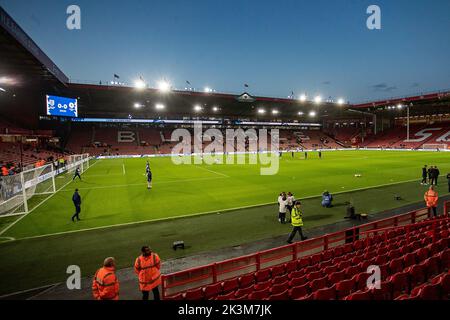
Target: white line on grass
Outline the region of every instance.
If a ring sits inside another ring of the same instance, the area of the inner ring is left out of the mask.
[[[135,225],[152,222],[168,221],[182,218],[191,217],[196,217],[209,214],[216,213],[222,213],[244,209],[277,204],[274,202],[270,202],[268,203],[264,203],[239,207],[223,209],[219,209],[211,211],[204,212],[163,218],[144,220],[132,222],[96,227],[76,230],[59,232],[55,233],[20,238],[15,240],[27,240],[60,235],[105,229],[115,228],[124,226]],[[336,192],[332,194],[341,194],[367,190],[387,186],[411,182],[415,181],[419,181],[419,179],[412,179],[408,180],[385,184],[373,186],[354,189],[345,191]],[[320,197],[322,194],[305,197],[297,200],[305,200]]]
[[[219,175],[229,178],[231,177],[227,175],[219,172],[217,172],[213,170],[208,169],[200,166],[194,165],[194,167],[213,173],[217,175]]]
[[[32,209],[27,213],[26,213],[22,216],[9,225],[4,229],[1,231],[0,232],[0,236],[2,235],[13,226],[31,213],[40,206],[47,201],[64,188],[72,182],[74,181],[72,180],[70,180],[66,183],[60,188],[53,193]],[[95,163],[85,170],[85,172],[99,162],[100,161],[96,161]],[[69,174],[68,172],[65,174]]]

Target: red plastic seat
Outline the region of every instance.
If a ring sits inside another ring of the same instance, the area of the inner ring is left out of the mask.
[[[342,299],[348,295],[354,290],[355,286],[355,281],[352,279],[349,279],[338,282],[336,285],[336,291],[337,299]]]
[[[262,300],[268,298],[269,294],[269,290],[261,290],[259,291],[255,291],[253,292],[248,296],[249,300]]]
[[[399,272],[401,273],[397,273],[389,278],[388,281],[392,283],[392,297],[395,298],[400,295],[405,293],[409,293],[409,280],[408,273],[404,272]]]
[[[337,266],[336,266],[333,265],[329,266],[323,269],[323,273],[327,275],[329,275],[333,273],[338,271],[338,270]]]
[[[377,249],[376,253],[378,257],[379,256],[384,255],[389,252],[388,251],[387,247],[382,247],[378,249]]]
[[[418,296],[421,300],[440,300],[441,298],[441,288],[439,284],[427,284],[419,291]]]
[[[322,255],[320,252],[319,254],[315,254],[311,256],[311,265],[314,265],[320,263],[322,260]]]
[[[286,274],[282,275],[276,277],[272,279],[272,285],[276,285],[281,283],[288,282],[289,280],[288,275]]]
[[[338,268],[338,269],[343,270],[351,266],[351,262],[347,260],[348,261],[343,261],[339,263]]]
[[[389,258],[392,260],[396,259],[402,256],[402,254],[400,250],[401,249],[395,249],[397,250],[393,250],[388,253]]]
[[[414,265],[410,267],[405,270],[409,275],[411,289],[425,282],[427,278],[426,277],[426,267],[421,264],[417,264],[419,265]]]
[[[288,300],[290,296],[289,297],[289,292],[286,288],[286,290],[277,294],[271,294],[268,298],[268,300]]]
[[[345,269],[346,277],[348,278],[352,278],[352,277],[360,272],[359,266],[357,265],[353,265]]]
[[[271,275],[270,273],[270,269],[266,269],[255,272],[255,276],[256,282],[263,282],[269,279]]]
[[[239,278],[239,287],[241,288],[245,288],[249,286],[254,284],[255,282],[254,274],[252,273],[250,274],[244,275],[240,277]]]
[[[275,266],[271,268],[271,277],[274,278],[278,276],[286,274],[285,273],[285,269],[284,265],[278,265],[280,266]]]
[[[441,269],[444,270],[449,270],[450,268],[450,249],[447,248],[447,249],[442,252],[439,254],[438,255],[439,259],[441,262]]]
[[[197,288],[199,289],[189,290],[187,291],[185,295],[185,300],[201,300],[205,297],[204,296],[203,288]]]
[[[376,257],[374,263],[376,264],[374,265],[379,265],[387,263],[388,259],[388,257],[386,253],[385,255],[383,255]]]
[[[353,279],[355,286],[356,290],[365,290],[367,287],[367,280],[370,275],[366,272],[362,272],[362,273],[355,274],[352,279]]]
[[[353,251],[353,245],[350,243],[346,244],[345,244],[343,248],[344,252],[345,253],[349,253]]]
[[[441,287],[442,293],[442,298],[448,300],[450,299],[450,273],[448,273],[440,277],[440,279],[438,283]]]
[[[324,261],[323,260],[320,264],[319,262],[319,266],[318,270],[320,270],[330,266],[334,266],[333,260],[331,258],[330,260]]]
[[[270,288],[271,286],[271,281],[269,280],[265,282],[259,282],[254,285],[254,291],[266,290]]]
[[[307,295],[310,293],[309,288],[309,284],[305,284],[303,285],[294,287],[291,289],[290,290],[290,297],[293,299],[297,299]]]
[[[323,277],[323,275],[322,271],[316,271],[318,272],[313,272],[308,274],[307,277],[308,281],[312,281],[319,278]]]
[[[392,285],[389,281],[385,281],[380,283],[379,289],[375,288],[371,289],[372,297],[373,300],[391,300],[392,298]]]
[[[328,276],[328,279],[330,283],[336,283],[341,281],[345,279],[346,277],[346,275],[345,270],[341,270],[343,271],[333,273]]]
[[[324,277],[317,279],[314,280],[309,283],[310,285],[311,292],[313,292],[315,291],[326,287],[328,283],[327,278],[327,276],[324,276]]]
[[[328,288],[323,288],[318,290],[313,293],[313,298],[316,300],[336,300],[336,288],[334,284],[332,287]]]
[[[337,247],[333,249],[333,256],[336,257],[342,256],[344,253],[343,248],[341,247]],[[356,246],[356,241],[355,244]]]
[[[254,290],[253,286],[248,286],[250,287],[238,289],[235,293],[235,297],[237,298],[251,294]]]
[[[236,293],[232,292],[229,292],[229,293],[222,295],[217,296],[216,300],[234,300],[235,298],[234,294]]]
[[[403,260],[405,269],[406,268],[412,266],[416,264],[415,257],[416,256],[412,253],[407,253],[409,254],[404,255]]]
[[[215,284],[209,285],[204,288],[204,295],[205,299],[209,299],[217,296],[222,293],[222,287],[221,283],[217,283]]]
[[[333,251],[331,250],[327,250],[323,252],[322,253],[322,260],[325,261],[329,260],[333,258]]]
[[[276,285],[272,286],[270,289],[270,293],[273,294],[278,294],[288,289],[289,289],[289,285],[287,281],[286,282]]]
[[[371,292],[369,291],[358,291],[356,292],[351,294],[344,299],[346,300],[370,300],[372,299]]]
[[[416,262],[420,262],[426,260],[428,257],[428,250],[425,248],[421,248],[415,251],[416,257]]]
[[[299,271],[295,271],[289,274],[288,276],[290,279],[303,277],[305,274],[304,270],[297,270]]]
[[[304,276],[299,278],[294,278],[289,281],[289,285],[290,287],[294,287],[302,285],[308,282],[307,278],[308,277]]]
[[[421,263],[425,265],[427,277],[429,278],[440,273],[439,258],[436,256],[434,256],[427,259]]]
[[[391,274],[395,274],[402,271],[404,269],[403,266],[403,259],[401,258],[397,258],[392,260],[391,261],[389,264],[389,269]]]
[[[225,280],[222,284],[222,292],[225,294],[235,290],[239,288],[239,283],[238,278],[231,278],[233,279]]]
[[[297,265],[297,269],[300,270],[301,268],[305,268],[311,265],[311,259],[308,255],[308,257],[303,257],[298,260]]]
[[[248,300],[249,298],[248,299],[249,295],[247,293],[246,295],[238,296],[240,297],[235,297],[234,300]]]
[[[285,267],[286,273],[288,273],[288,274],[297,270],[297,261],[291,261],[287,263],[286,262]]]

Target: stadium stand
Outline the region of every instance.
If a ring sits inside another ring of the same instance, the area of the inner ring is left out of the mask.
[[[214,299],[221,300],[238,300],[242,299],[259,300],[376,300],[425,300],[448,299],[450,295],[450,219],[446,215],[439,218],[428,218],[414,223],[368,231],[358,235],[367,237],[290,261],[214,283],[165,297],[166,300]],[[380,281],[367,288],[368,273],[367,268],[373,265],[380,266]],[[241,263],[239,267],[245,269],[245,265]]]

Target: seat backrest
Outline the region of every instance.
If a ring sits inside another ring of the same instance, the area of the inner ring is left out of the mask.
[[[297,299],[307,295],[310,293],[309,286],[309,284],[304,284],[304,285],[293,287],[290,291],[290,297],[293,299]]]

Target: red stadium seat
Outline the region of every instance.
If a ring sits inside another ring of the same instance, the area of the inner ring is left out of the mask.
[[[350,265],[351,267],[351,262],[349,261],[343,261],[339,263],[338,268],[338,269],[343,270],[349,267]]]
[[[310,285],[311,292],[313,292],[315,291],[326,287],[328,283],[327,278],[327,276],[311,281],[310,281],[309,285]]]
[[[299,271],[295,271],[289,274],[288,276],[290,279],[303,277],[304,275],[306,278],[304,270],[297,270]]]
[[[288,300],[289,298],[289,292],[286,288],[286,290],[277,294],[271,294],[268,298],[268,300]]]
[[[428,278],[430,278],[440,273],[439,258],[436,256],[432,256],[434,257],[431,257],[422,262],[421,265],[424,265],[426,269],[426,273]]]
[[[421,248],[415,251],[416,257],[416,262],[420,262],[426,260],[428,257],[428,250],[425,248]]]
[[[385,255],[383,255],[376,257],[374,263],[376,264],[374,265],[379,265],[384,264],[388,261],[388,257],[386,253]]]
[[[259,291],[255,291],[248,296],[249,300],[261,300],[265,299],[269,297],[269,291],[267,290],[261,290]]]
[[[199,289],[189,290],[187,291],[185,295],[185,300],[201,300],[205,297],[204,296],[203,288],[197,288]]]
[[[322,260],[322,254],[318,253],[320,254],[316,254],[312,256],[311,257],[311,265],[314,265],[320,263]]]
[[[344,253],[343,248],[341,247],[337,247],[333,249],[333,256],[336,257],[342,256]],[[356,246],[356,241],[355,244]]]
[[[363,258],[360,256],[356,256],[352,258],[351,262],[353,265],[357,265],[363,261]]]
[[[356,290],[365,290],[367,287],[367,280],[370,275],[366,272],[362,272],[362,273],[355,274],[352,279],[353,279],[355,286]]]
[[[349,279],[338,282],[336,285],[336,291],[337,299],[342,299],[348,295],[354,290],[355,286],[355,281],[352,279]]]
[[[255,282],[254,274],[252,273],[250,274],[244,275],[240,277],[239,278],[239,287],[241,288],[245,288],[249,286],[254,284]]]
[[[233,279],[226,280],[223,282],[222,283],[222,290],[224,294],[234,291],[239,288],[239,283],[238,278],[231,278]]]
[[[424,286],[419,290],[418,297],[422,300],[440,300],[441,298],[441,288],[439,284],[434,284],[436,285],[430,284],[428,284]]]
[[[400,295],[405,293],[409,293],[409,280],[408,273],[404,272],[399,272],[401,273],[397,273],[389,278],[388,281],[392,283],[392,294],[393,298],[395,298]]]
[[[297,261],[291,261],[287,263],[286,262],[285,267],[286,273],[288,273],[288,274],[292,272],[297,270]]]
[[[341,281],[345,279],[346,277],[345,270],[342,271],[333,273],[328,276],[328,278],[329,282],[333,284]]]
[[[271,268],[271,277],[274,278],[278,276],[283,275],[285,274],[285,270],[284,265],[278,265],[280,266],[275,266]]]
[[[371,290],[373,300],[391,300],[392,298],[392,285],[389,281],[385,281],[380,283],[379,289],[374,288],[372,289]]]
[[[256,282],[263,282],[269,279],[271,275],[270,273],[270,269],[266,269],[255,272],[255,276]]]
[[[281,283],[288,282],[289,280],[288,274],[283,274],[285,275],[278,276],[272,279],[272,285],[276,285]]]
[[[405,272],[408,272],[409,276],[411,289],[425,282],[427,278],[426,275],[426,267],[421,264],[417,264],[419,265],[414,265],[406,269],[405,268]]]
[[[235,298],[234,294],[236,293],[233,292],[229,292],[229,293],[217,296],[216,300],[234,300]]]
[[[217,296],[222,293],[222,287],[221,283],[217,283],[215,284],[209,285],[204,288],[204,295],[205,299],[209,299]]]
[[[247,295],[238,296],[240,297],[235,297],[234,300],[248,300],[249,295],[245,294]]]
[[[184,297],[183,293],[178,293],[178,294],[167,296],[163,299],[166,300],[183,300],[184,298]]]
[[[332,287],[328,288],[323,288],[318,290],[313,293],[313,298],[316,300],[336,300],[336,288],[334,284]]]
[[[243,296],[247,296],[253,292],[254,291],[253,286],[248,286],[250,287],[238,289],[235,293],[235,297],[238,298]]]
[[[397,249],[395,250],[391,250],[388,254],[388,255],[391,260],[396,259],[402,256],[402,254],[400,250],[401,249]]]
[[[308,281],[312,281],[316,279],[324,277],[323,276],[323,275],[322,271],[316,271],[318,272],[314,272],[307,274],[307,277]]]
[[[353,265],[345,269],[346,277],[348,278],[352,278],[352,277],[360,272],[360,269],[358,265]]]
[[[333,251],[331,250],[327,250],[322,253],[322,260],[325,261],[329,260],[333,258]]]
[[[271,287],[271,281],[269,280],[265,282],[259,282],[254,285],[254,291],[267,290]]]
[[[415,257],[416,256],[412,253],[407,253],[407,254],[403,256],[404,267],[406,268],[412,266],[416,264]]]
[[[308,282],[307,278],[308,277],[304,276],[299,278],[294,278],[289,281],[289,285],[290,287],[294,287],[302,285]]]
[[[270,289],[270,293],[273,294],[278,294],[288,289],[289,289],[289,285],[287,281],[286,282],[276,285],[272,286]]]
[[[329,266],[323,269],[323,273],[327,275],[329,275],[333,273],[338,271],[338,270],[337,266],[331,265],[333,266]]]
[[[297,269],[300,270],[300,269],[305,268],[311,265],[311,259],[308,255],[308,257],[303,257],[299,259],[297,265]]]
[[[294,287],[291,289],[290,290],[290,297],[293,299],[297,299],[307,295],[310,293],[309,286],[309,284],[305,284],[303,285]]]
[[[372,298],[371,292],[369,291],[358,291],[356,292],[351,294],[344,299],[346,300],[371,300]]]
[[[403,269],[403,260],[400,256],[400,258],[393,259],[389,264],[389,269],[391,274],[395,274],[402,271]]]

